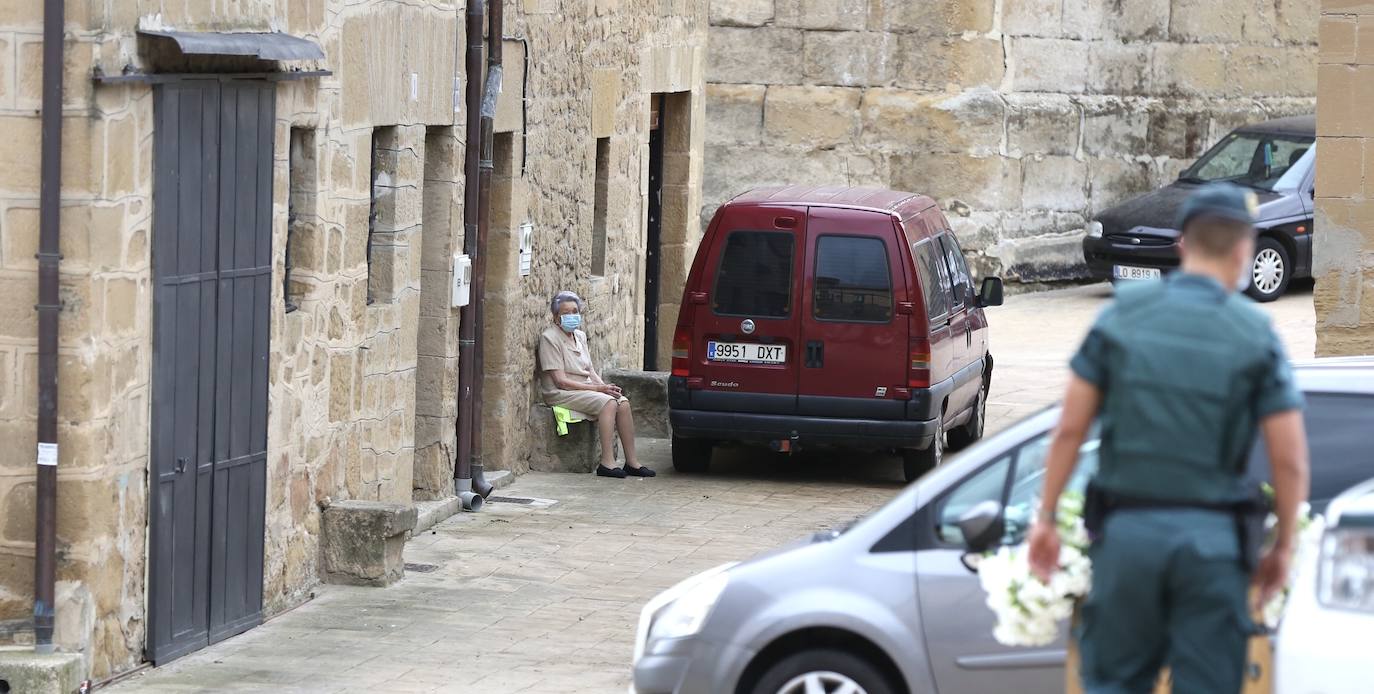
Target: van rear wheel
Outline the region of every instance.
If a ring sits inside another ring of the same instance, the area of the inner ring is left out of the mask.
[[[671,440],[671,450],[673,467],[678,473],[695,474],[704,473],[709,470],[710,462],[714,447],[712,442],[705,439],[685,438],[674,435]]]
[[[977,395],[972,414],[968,422],[950,431],[948,437],[948,448],[952,451],[958,451],[968,447],[983,437],[985,426],[985,422],[987,398],[987,383],[985,379]]]
[[[942,420],[937,417],[935,434],[931,444],[925,449],[906,449],[902,451],[904,477],[907,482],[912,482],[936,467],[942,462],[945,436]]]

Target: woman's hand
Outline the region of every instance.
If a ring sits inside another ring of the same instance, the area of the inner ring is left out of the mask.
[[[613,397],[620,397],[622,392],[619,387],[611,384],[606,384],[602,383],[597,388],[598,392],[609,395]]]

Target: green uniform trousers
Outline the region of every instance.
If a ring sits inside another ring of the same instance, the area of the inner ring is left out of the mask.
[[[1092,588],[1081,609],[1078,629],[1083,687],[1088,694],[1147,693],[1153,689],[1162,665],[1170,666],[1175,694],[1229,694],[1241,691],[1245,666],[1247,642],[1253,628],[1247,605],[1249,578],[1239,560],[1239,542],[1232,517],[1223,513],[1192,509],[1120,510],[1109,515],[1101,536],[1089,551],[1093,569]]]

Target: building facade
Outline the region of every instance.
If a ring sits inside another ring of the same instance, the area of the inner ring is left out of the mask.
[[[1312,111],[1315,102],[1317,0],[930,0],[714,0],[711,5],[705,217],[723,201],[755,185],[779,183],[828,183],[886,186],[929,194],[942,204],[978,268],[1024,282],[1075,278],[1084,273],[1079,242],[1086,219],[1094,212],[1166,182],[1235,125]]]
[[[56,643],[83,654],[95,680],[242,630],[303,600],[319,577],[321,507],[344,498],[408,503],[452,495],[459,311],[451,302],[453,256],[464,249],[464,4],[443,0],[151,0],[67,0],[62,129]],[[695,0],[505,0],[504,85],[497,107],[486,306],[482,460],[488,469],[525,470],[532,448],[518,432],[535,416],[534,343],[553,291],[572,288],[588,299],[588,329],[600,366],[640,367],[666,355],[677,303],[699,232],[706,7]],[[0,641],[23,641],[32,614],[35,522],[36,328],[42,2],[0,2],[0,126],[9,134],[0,151],[0,509]],[[290,50],[235,57],[223,44],[243,32],[294,37]]]
[[[1318,77],[1318,141],[1316,179],[1316,225],[1322,230],[1314,250],[1315,302],[1318,356],[1374,354],[1374,123],[1368,115],[1374,103],[1374,4],[1341,0],[1322,1]]]

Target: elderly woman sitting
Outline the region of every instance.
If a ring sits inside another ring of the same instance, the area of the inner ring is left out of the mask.
[[[575,293],[564,291],[557,294],[551,302],[552,324],[543,330],[539,342],[538,355],[542,395],[547,404],[576,411],[597,422],[602,458],[595,473],[600,476],[622,478],[627,476],[654,477],[655,472],[639,463],[635,449],[634,427],[629,400],[623,396],[619,387],[604,382],[593,366],[585,333],[580,328],[582,324],[582,301]],[[613,436],[618,433],[626,459],[626,469],[618,468],[614,455]]]

